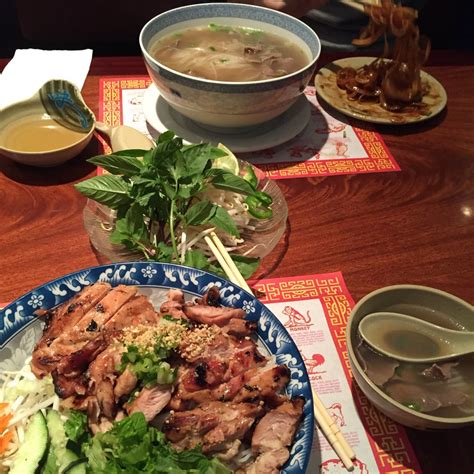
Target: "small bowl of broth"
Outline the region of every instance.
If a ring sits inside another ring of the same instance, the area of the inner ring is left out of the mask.
[[[456,428],[474,424],[474,354],[470,354],[454,359],[432,363],[406,362],[380,354],[365,342],[358,331],[358,327],[363,318],[371,314],[384,312],[408,315],[451,330],[460,331],[474,331],[474,309],[472,305],[451,294],[432,288],[414,285],[394,285],[377,290],[367,295],[356,304],[351,313],[346,330],[346,338],[350,365],[355,380],[372,404],[389,417],[403,425],[418,429],[437,429]],[[392,345],[401,354],[411,357],[428,354],[432,348],[428,346],[434,342],[421,334],[406,333],[387,321],[379,335],[388,344]]]
[[[153,82],[164,99],[174,110],[207,128],[225,129],[251,127],[264,123],[282,114],[301,97],[314,72],[321,48],[317,34],[300,20],[275,10],[250,5],[226,3],[211,3],[194,5],[173,9],[154,17],[142,28],[139,40],[146,67]]]
[[[76,87],[68,81],[60,80],[51,80],[44,84],[37,93],[27,100],[13,104],[0,111],[0,153],[15,161],[28,165],[39,167],[52,167],[63,163],[77,156],[88,144],[92,138],[95,125],[95,116],[85,104],[80,93]]]

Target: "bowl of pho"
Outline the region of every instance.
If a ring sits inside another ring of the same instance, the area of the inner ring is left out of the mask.
[[[418,429],[437,429],[456,428],[474,424],[474,354],[465,355],[451,360],[426,363],[410,363],[380,354],[376,351],[362,338],[358,329],[362,319],[370,314],[382,312],[398,313],[411,316],[445,328],[457,331],[474,331],[474,310],[473,306],[457,297],[442,291],[428,287],[413,285],[394,285],[377,290],[367,295],[358,302],[351,312],[346,332],[347,345],[350,363],[355,380],[368,399],[384,414],[403,425]],[[413,352],[413,346],[425,343],[422,336],[417,343],[413,339],[414,333],[406,334],[387,323],[384,327],[384,338],[388,344],[396,344],[399,349],[405,344],[407,355]]]
[[[156,88],[172,109],[208,128],[225,129],[251,127],[264,123],[282,114],[301,97],[314,72],[321,48],[319,38],[313,30],[298,19],[277,11],[257,6],[227,3],[213,3],[187,6],[170,10],[155,17],[145,24],[140,33],[139,42],[148,72]]]

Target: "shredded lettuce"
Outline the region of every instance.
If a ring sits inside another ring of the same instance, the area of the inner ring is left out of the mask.
[[[133,474],[137,473],[209,474],[228,474],[232,472],[217,459],[209,459],[204,455],[199,447],[192,450],[178,452],[165,439],[163,434],[155,428],[148,425],[144,416],[140,411],[116,423],[110,431],[103,433],[97,433],[85,447],[84,453],[88,459],[87,471],[96,474],[117,474],[122,473]]]

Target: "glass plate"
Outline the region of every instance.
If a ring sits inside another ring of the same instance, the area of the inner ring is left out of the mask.
[[[254,257],[263,258],[272,251],[279,241],[285,231],[288,214],[288,207],[284,195],[275,181],[267,178],[262,171],[257,168],[253,168],[259,180],[258,190],[267,192],[273,199],[272,207],[273,213],[272,218],[263,220],[253,219],[250,223],[255,226],[255,231],[246,231],[240,234],[244,241],[233,253]],[[97,252],[108,258],[111,262],[115,262],[144,260],[143,253],[133,252],[121,245],[112,244],[109,238],[115,224],[116,212],[107,207],[88,198],[83,214],[84,226],[89,236],[91,243]],[[240,170],[251,164],[239,159]]]

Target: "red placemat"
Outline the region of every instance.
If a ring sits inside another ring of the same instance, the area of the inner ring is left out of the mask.
[[[357,455],[354,472],[358,474],[383,473],[397,474],[418,473],[422,472],[404,428],[381,413],[371,405],[352,378],[345,341],[345,330],[350,311],[354,304],[341,273],[337,273],[262,280],[252,286],[266,296],[260,298],[284,325],[292,336],[304,359],[312,385]],[[308,473],[340,473],[347,472],[318,429],[313,446],[313,451]]]
[[[251,162],[266,172],[269,177],[275,179],[384,172],[401,170],[379,134],[372,130],[358,128],[341,116],[331,116],[319,106],[314,87],[307,87],[305,93],[312,106],[310,121],[304,131],[283,145],[256,152],[237,154],[243,159]],[[151,82],[149,76],[131,77],[100,78],[100,97],[99,120],[111,126],[125,124],[136,128],[144,133],[148,131],[142,105],[143,94]]]

